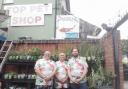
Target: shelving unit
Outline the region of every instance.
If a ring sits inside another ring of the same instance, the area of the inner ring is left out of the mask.
[[[2,89],[11,89],[9,88],[16,89],[34,89],[35,85],[35,76],[36,76],[34,72],[34,67],[35,61],[18,61],[8,60],[5,64],[3,74],[2,80],[3,84]]]
[[[6,84],[6,89],[9,89],[9,87],[13,87],[15,89],[16,88],[20,88],[18,87],[22,88],[21,87],[25,89],[34,89],[34,84],[35,80],[33,79],[5,79],[4,81]]]

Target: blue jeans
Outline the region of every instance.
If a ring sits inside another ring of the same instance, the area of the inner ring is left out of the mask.
[[[75,83],[71,83],[70,85],[71,89],[88,89],[86,82],[84,83],[77,84]]]
[[[48,87],[40,85],[36,85],[35,88],[36,89],[50,89],[52,87],[50,86],[46,86]]]

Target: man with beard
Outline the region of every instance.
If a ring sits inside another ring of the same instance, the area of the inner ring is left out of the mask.
[[[37,60],[34,68],[35,70],[36,75],[37,73],[36,81],[35,86],[36,84],[36,88],[34,89],[51,89],[53,82],[53,78],[56,71],[56,69],[55,62],[50,59],[51,55],[52,54],[48,51],[45,51],[44,54],[43,58]]]
[[[79,54],[79,50],[77,48],[73,48],[72,51],[72,56],[68,61],[68,75],[70,79],[70,85],[71,89],[88,89],[86,82],[86,76],[88,69],[88,65],[86,61],[85,57],[81,57]]]

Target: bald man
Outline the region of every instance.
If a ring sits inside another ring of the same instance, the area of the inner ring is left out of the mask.
[[[43,57],[42,58],[37,60],[34,68],[35,70],[36,75],[37,73],[36,81],[35,86],[36,84],[36,89],[46,89],[44,88],[50,89],[52,85],[53,81],[53,77],[56,71],[56,67],[54,61],[51,60],[50,57],[51,59],[51,55],[50,51],[45,51]]]
[[[55,85],[56,89],[68,89],[69,85],[68,80],[68,74],[67,70],[68,70],[67,62],[64,60],[66,60],[66,56],[65,53],[60,53],[59,55],[59,59],[56,63],[56,68],[57,68],[55,76],[56,76],[55,83]]]

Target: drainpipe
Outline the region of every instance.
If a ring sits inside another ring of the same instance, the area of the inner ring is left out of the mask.
[[[55,4],[54,9],[55,9],[54,22],[54,40],[56,37],[56,22],[57,10],[58,6],[57,8],[57,0],[55,0]]]
[[[119,62],[119,56],[118,43],[117,44],[118,40],[117,29],[113,29],[112,34],[113,48],[114,60],[115,74],[116,74],[115,79],[115,89],[120,89],[120,75]]]
[[[1,6],[0,10],[3,10],[3,6],[4,0],[1,1]]]

